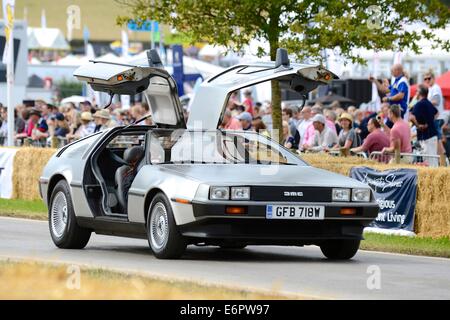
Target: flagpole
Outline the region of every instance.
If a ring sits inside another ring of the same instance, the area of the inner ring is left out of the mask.
[[[9,44],[8,48],[9,52],[8,52],[7,75],[7,115],[8,133],[7,138],[8,146],[14,146],[14,126],[15,122],[14,115],[14,102],[13,98],[14,88],[14,40],[13,31],[14,27],[12,25],[10,32]]]

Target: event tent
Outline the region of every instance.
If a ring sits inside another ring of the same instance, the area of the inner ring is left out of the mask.
[[[27,31],[28,35],[28,50],[62,50],[66,51],[71,49],[63,34],[60,29],[52,28],[33,28],[29,27]]]
[[[441,87],[442,93],[444,97],[444,107],[446,110],[450,110],[450,71],[447,72],[438,77],[436,77],[436,83]],[[417,84],[412,86],[411,87],[411,97],[412,97],[416,94],[417,88]]]

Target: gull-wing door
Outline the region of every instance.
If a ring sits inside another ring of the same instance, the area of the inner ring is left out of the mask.
[[[186,126],[175,80],[172,77],[164,68],[156,51],[152,50],[148,52],[148,62],[141,64],[137,64],[133,65],[100,61],[93,61],[80,67],[74,72],[74,76],[79,80],[87,83],[96,91],[105,92],[112,96],[116,94],[121,95],[134,95],[142,93],[149,104],[153,120],[159,127],[180,128],[185,128]]]
[[[334,79],[339,79],[336,75],[319,65],[308,65],[304,64],[290,63],[288,58],[287,51],[283,49],[278,49],[276,61],[272,62],[243,65],[236,65],[209,79],[200,86],[193,99],[192,105],[187,127],[192,128],[210,130],[216,130],[221,120],[230,96],[235,91],[261,83],[274,80],[279,81],[281,88],[295,91],[304,96],[321,84],[328,84]]]

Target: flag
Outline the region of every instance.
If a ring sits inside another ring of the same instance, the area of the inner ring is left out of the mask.
[[[128,58],[129,46],[129,42],[128,35],[127,31],[123,30],[122,31],[122,57],[126,59]]]
[[[46,16],[45,9],[43,9],[41,13],[41,28],[46,29],[47,27]]]
[[[129,43],[128,34],[126,30],[122,30],[121,34],[122,38],[122,56],[125,60],[129,58]],[[130,96],[128,95],[121,95],[120,98],[122,106],[121,105],[122,109],[128,110],[130,107]]]
[[[381,100],[378,91],[378,89],[375,83],[372,83],[372,88],[371,111],[378,112],[381,110]],[[372,75],[376,80],[379,75],[380,59],[379,54],[378,52],[374,52],[373,59],[373,66]]]
[[[90,34],[89,28],[86,26],[84,26],[83,33],[83,38],[86,51],[87,54],[87,46],[89,42]]]
[[[401,64],[403,59],[403,52],[396,52],[394,55],[393,64]]]
[[[9,48],[13,45],[13,40],[11,36],[13,30],[14,24],[14,14],[15,0],[3,0],[3,17],[5,17],[5,33],[6,39],[5,46],[3,54],[2,61],[4,64],[8,64],[9,60],[13,58],[9,56],[10,52]]]

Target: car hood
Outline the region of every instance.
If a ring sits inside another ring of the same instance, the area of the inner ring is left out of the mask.
[[[161,165],[166,169],[198,181],[202,183],[206,183],[210,185],[259,185],[282,186],[318,186],[341,187],[351,188],[368,187],[368,185],[351,178],[320,169],[309,166],[283,165],[278,166],[270,165],[232,164],[165,164]]]

